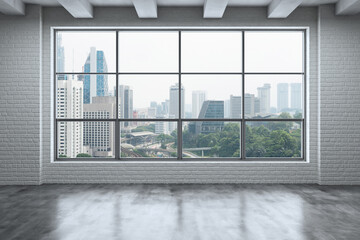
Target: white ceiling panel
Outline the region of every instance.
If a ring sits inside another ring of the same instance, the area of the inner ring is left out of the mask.
[[[158,6],[171,7],[180,7],[185,6],[183,7],[189,6],[187,7],[204,6],[204,0],[157,0]],[[243,6],[244,7],[249,7],[253,6],[255,7],[268,6],[272,0],[228,0],[228,6],[239,7]],[[97,7],[100,6],[121,6],[125,7],[133,6],[132,0],[88,0],[92,5]],[[339,1],[337,0],[303,0],[302,6],[316,6],[324,4],[333,4]],[[45,6],[60,6],[57,0],[23,0],[24,3],[37,4]]]

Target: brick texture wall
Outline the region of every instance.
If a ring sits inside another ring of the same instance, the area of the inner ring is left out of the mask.
[[[39,184],[40,180],[40,126],[39,122],[40,114],[39,94],[40,76],[40,20],[41,8],[38,6],[27,6],[26,12],[26,16],[6,16],[0,13],[0,184]]]
[[[321,98],[321,130],[320,134],[321,144],[320,179],[320,184],[360,184],[360,30],[360,14],[353,16],[334,16],[335,11],[333,6],[323,6],[319,8],[320,20],[320,34],[321,38],[320,45],[321,46],[320,59],[321,73],[320,71],[321,90],[320,94]]]

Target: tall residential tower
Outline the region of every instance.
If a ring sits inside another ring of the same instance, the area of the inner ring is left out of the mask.
[[[257,88],[258,92],[258,96],[260,103],[260,113],[262,114],[266,114],[270,113],[270,91],[271,85],[267,83],[268,84],[264,84],[263,87],[259,87]]]
[[[192,94],[192,118],[198,118],[199,116],[200,111],[203,103],[206,99],[206,92],[204,91],[193,91]]]
[[[172,86],[171,86],[169,90],[170,97],[169,110],[169,117],[172,118],[178,118],[179,114],[179,85],[177,84]],[[185,98],[184,100],[185,92],[183,85],[181,88],[181,114],[184,118],[185,114]]]
[[[88,104],[92,102],[92,98],[96,96],[108,96],[108,79],[107,75],[100,75],[92,74],[90,75],[84,75],[84,104]],[[90,52],[88,56],[84,65],[84,70],[83,68],[84,73],[107,73],[107,65],[105,57],[103,51],[97,51],[95,47],[91,47]]]
[[[285,111],[283,110],[288,109],[289,105],[289,88],[288,83],[281,83],[277,84],[277,111],[280,112]]]

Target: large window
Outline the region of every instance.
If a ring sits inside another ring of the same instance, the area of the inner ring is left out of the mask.
[[[232,160],[304,160],[305,118],[305,47],[306,31],[302,29],[262,29],[165,30],[106,29],[93,31],[56,29],[54,33],[55,97],[55,109],[56,159],[61,160],[79,159],[86,160],[129,160],[144,159],[203,160],[207,159]]]

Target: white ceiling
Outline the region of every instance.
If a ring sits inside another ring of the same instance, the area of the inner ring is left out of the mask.
[[[190,6],[188,7],[195,6],[203,6],[205,1],[206,0],[157,0],[158,6],[170,7],[174,6],[175,7],[183,6],[185,7]],[[228,0],[228,6],[236,6],[234,7],[241,6],[245,7],[252,6],[260,7],[268,6],[272,0]],[[88,0],[92,5],[96,7],[105,6],[133,6],[132,0]],[[335,3],[339,0],[303,0],[300,6],[316,6],[324,4],[330,4]],[[23,0],[24,3],[34,4],[38,4],[44,6],[61,6],[57,0]]]
[[[203,18],[221,18],[226,10],[226,7],[268,7],[268,18],[287,18],[298,6],[317,6],[325,4],[336,4],[336,14],[343,15],[351,15],[360,13],[360,0],[0,0],[0,12],[11,15],[25,15],[25,4],[37,4],[50,7],[55,6],[62,6],[75,18],[93,18],[93,7],[134,7],[137,13],[139,18],[157,18],[157,7],[203,7]]]

